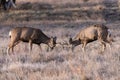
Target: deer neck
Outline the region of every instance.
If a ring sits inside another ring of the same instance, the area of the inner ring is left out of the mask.
[[[41,39],[41,43],[48,44],[50,40],[50,38],[46,36]]]

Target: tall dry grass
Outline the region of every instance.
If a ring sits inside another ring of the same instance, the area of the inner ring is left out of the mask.
[[[102,0],[84,0],[88,2],[83,2],[83,0],[65,0],[31,0],[17,0],[17,4],[19,8],[11,11],[7,12],[2,11],[0,14],[0,80],[119,80],[120,78],[119,73],[120,75],[120,53],[119,55],[120,49],[120,39],[119,14],[118,8],[115,3],[111,4],[101,4]],[[15,47],[15,54],[10,53],[9,57],[6,53],[6,50],[9,42],[9,38],[8,34],[10,29],[14,27],[22,27],[24,26],[37,28],[41,29],[44,33],[50,37],[51,36],[56,36],[58,37],[57,42],[63,42],[61,43],[68,42],[68,41],[70,37],[74,37],[80,30],[82,28],[97,23],[103,24],[101,23],[103,23],[108,26],[114,37],[115,42],[111,45],[111,51],[107,44],[107,46],[106,50],[101,55],[99,50],[101,46],[99,42],[97,41],[88,44],[86,48],[86,52],[84,54],[81,49],[81,45],[77,46],[73,53],[69,48],[69,46],[64,46],[64,49],[61,45],[57,45],[53,51],[48,52],[45,44],[42,44],[42,48],[43,50],[42,52],[40,51],[38,46],[37,45],[33,45],[33,49],[31,54],[29,54],[29,45],[30,44],[21,42],[16,46]],[[70,3],[67,5],[63,5],[55,7],[54,8],[53,4],[64,4],[66,3]],[[41,3],[45,3],[49,3],[50,5],[46,4],[43,4],[41,8]],[[40,3],[36,4],[37,3],[33,3],[39,1]],[[98,10],[102,7],[104,9],[100,10]],[[96,4],[89,4],[90,3],[91,3],[92,2]],[[83,5],[74,4],[79,3]],[[103,0],[107,2],[108,0]],[[113,1],[115,0],[110,0],[108,1]],[[24,6],[22,8],[22,5],[26,5]],[[85,5],[88,3],[89,5]],[[49,6],[52,8],[48,8]],[[73,3],[73,5],[70,4]]]
[[[55,49],[53,51],[47,52],[46,49],[46,45],[43,44],[42,46],[43,52],[40,52],[40,51],[38,47],[39,46],[33,45],[33,49],[31,54],[27,53],[29,52],[28,44],[26,43],[22,43],[22,42],[15,47],[15,53],[14,55],[12,54],[9,56],[6,55],[6,48],[9,41],[9,38],[7,37],[1,38],[0,37],[1,41],[0,49],[2,50],[0,53],[0,79],[3,80],[17,80],[15,79],[22,80],[75,80],[119,80],[119,73],[120,73],[119,69],[120,55],[119,56],[120,48],[120,44],[119,39],[120,41],[120,36],[118,36],[120,28],[117,27],[116,23],[110,23],[106,24],[110,29],[112,33],[112,34],[116,33],[115,35],[116,37],[114,38],[115,40],[112,45],[112,49],[111,51],[107,44],[107,48],[104,53],[100,54],[99,51],[99,49],[101,46],[98,41],[93,42],[88,44],[86,48],[86,52],[84,54],[81,49],[81,45],[76,47],[73,53],[67,46],[63,49],[60,45],[57,45]],[[32,25],[36,26],[36,28],[41,28],[47,36],[56,36],[58,37],[57,42],[67,42],[69,38],[70,37],[74,37],[77,32],[82,28],[81,26],[85,27],[85,26],[90,24],[85,23],[78,24],[74,23],[68,24],[70,23],[56,24],[52,23],[54,24],[35,24],[37,25],[31,24]],[[9,30],[6,26],[0,30],[1,32],[4,30],[8,31]],[[5,36],[9,35],[5,33],[3,35]],[[113,25],[118,29],[114,29]],[[7,42],[5,42],[1,39],[4,39]],[[70,25],[74,25],[74,27],[73,27]]]
[[[63,4],[70,3],[74,4],[79,3],[89,2],[96,3],[100,3],[104,1],[109,2],[107,1],[111,2],[115,2],[120,0],[43,0],[45,1],[41,0],[26,0],[28,1],[23,0],[20,0],[16,2],[39,2],[44,3],[57,4]]]

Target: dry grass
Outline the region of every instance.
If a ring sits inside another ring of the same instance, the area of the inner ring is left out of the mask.
[[[86,53],[83,53],[81,49],[81,46],[77,46],[73,53],[69,48],[65,48],[63,49],[59,44],[53,51],[49,52],[46,52],[46,50],[45,45],[42,45],[43,52],[40,52],[38,46],[34,45],[33,46],[33,50],[31,54],[28,53],[28,44],[26,43],[21,43],[15,47],[15,55],[14,55],[7,56],[5,51],[8,43],[6,43],[2,41],[2,39],[6,40],[6,42],[8,42],[9,38],[8,37],[4,38],[1,38],[1,42],[0,62],[0,79],[3,80],[14,80],[18,79],[25,80],[23,79],[30,80],[74,80],[72,79],[79,80],[87,80],[84,78],[88,78],[91,80],[119,80],[119,67],[120,57],[119,53],[120,49],[120,41],[119,43],[120,37],[118,36],[116,36],[115,41],[112,45],[112,49],[111,51],[107,45],[107,48],[103,54],[100,54],[99,51],[100,45],[98,41],[94,42],[87,45]],[[68,39],[71,35],[72,38],[81,28],[82,27],[78,27],[77,24],[73,27],[64,27],[65,24],[61,24],[61,27],[59,27],[60,24],[53,25],[52,29],[49,28],[52,28],[47,26],[49,26],[48,23],[46,27],[44,27],[42,23],[40,27],[39,24],[34,26],[39,26],[47,35],[52,36],[50,35],[57,36],[58,36],[58,42],[64,40],[64,41],[68,41]],[[118,30],[120,30],[120,28],[116,29],[113,29],[113,27],[111,27],[114,23],[110,24],[106,24],[110,26],[112,33],[116,33],[117,29]],[[66,26],[69,26],[71,24],[66,24]],[[5,29],[8,30],[5,28],[4,27],[1,31]],[[116,35],[120,34],[118,31],[117,34],[114,35]],[[6,32],[4,35],[7,36]],[[80,24],[78,25],[83,25],[81,24]],[[47,30],[48,28],[49,32]]]
[[[36,22],[40,23],[38,22],[64,22],[75,21],[73,22],[93,21],[94,23],[94,20],[99,22],[108,21],[115,21],[120,19],[119,14],[120,16],[119,12],[118,5],[117,1],[111,2],[107,2],[103,0],[99,1],[98,0],[92,1],[94,0],[89,0],[88,2],[80,3],[78,3],[82,1],[81,0],[71,1],[73,0],[68,0],[65,2],[66,1],[61,1],[60,0],[61,4],[57,4],[60,1],[57,1],[57,3],[54,2],[54,0],[49,0],[47,3],[47,0],[45,0],[45,2],[41,0],[38,2],[34,2],[36,1],[31,2],[28,0],[28,2],[24,2],[22,3],[18,2],[17,4],[17,8],[12,10],[8,12],[1,11],[0,16],[0,23],[14,24],[16,24],[12,22],[19,22],[21,23],[28,22],[26,23],[30,22],[30,24],[33,20],[34,24]],[[51,4],[54,3],[56,3],[55,4]],[[99,2],[96,2],[97,1]],[[63,3],[65,4],[62,4]]]
[[[44,3],[57,4],[63,4],[70,3],[74,4],[79,3],[85,3],[87,2],[90,3],[88,2],[92,3],[90,2],[95,3],[100,3],[105,1],[108,2],[115,2],[119,0],[65,0],[67,1],[63,0],[43,0],[45,1],[41,0],[31,0],[23,1],[25,0],[20,0],[16,2],[19,2],[17,3],[22,2],[33,2],[31,3],[38,2]]]
[[[39,0],[41,2],[45,4],[37,3],[39,4],[32,3],[38,0],[26,0],[29,1],[25,3],[20,0],[16,3],[20,3],[22,4],[18,4],[18,9],[13,10],[8,12],[1,12],[0,15],[0,80],[120,80],[120,53],[119,55],[120,49],[120,29],[119,24],[120,26],[119,19],[119,11],[116,5],[113,5],[117,3],[112,3],[112,7],[108,7],[110,4],[105,5],[98,1],[100,0],[91,0],[87,1],[87,3],[92,2],[96,4],[92,4],[86,5],[86,2],[81,2],[84,0],[75,0],[72,6],[70,2],[74,0],[61,0],[61,2],[55,2],[61,4],[65,3],[69,3],[68,5],[58,5],[52,4],[52,3],[57,0]],[[100,43],[96,41],[91,43],[87,45],[86,49],[86,53],[83,53],[81,49],[81,45],[76,47],[73,53],[72,51],[71,51],[67,45],[63,50],[62,46],[58,45],[57,45],[53,51],[47,52],[46,49],[46,45],[42,44],[43,53],[42,51],[41,53],[37,45],[33,45],[33,49],[31,54],[27,53],[29,52],[28,43],[24,43],[22,42],[15,47],[15,52],[14,56],[12,53],[9,57],[6,53],[6,49],[9,41],[8,33],[10,29],[17,26],[21,26],[21,27],[25,26],[38,28],[42,30],[46,35],[51,36],[56,36],[58,37],[57,42],[68,42],[69,37],[74,37],[79,31],[82,28],[95,23],[103,23],[109,27],[111,32],[112,32],[113,36],[115,36],[115,42],[113,42],[111,51],[107,44],[107,49],[101,54],[100,55],[99,48],[101,47]],[[78,4],[83,4],[81,5],[75,4],[79,1],[82,1]],[[102,13],[104,10],[105,14]],[[22,7],[21,5],[26,5]],[[50,4],[46,4],[46,3],[46,2]],[[29,7],[28,5],[25,4],[29,4]]]

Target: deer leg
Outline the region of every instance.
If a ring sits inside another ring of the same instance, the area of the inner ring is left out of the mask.
[[[108,39],[104,40],[104,43],[102,44],[105,44],[105,42],[109,44],[108,45],[111,51],[111,49],[112,41],[110,40],[106,40]],[[105,46],[106,48],[106,45]]]
[[[7,49],[7,56],[9,54],[10,48],[9,46]]]
[[[7,49],[7,54],[8,56],[11,48],[12,48],[12,52],[13,52],[13,48],[14,46],[13,45],[9,45]]]
[[[105,42],[107,41],[103,40],[99,35],[98,40],[101,42],[102,46],[102,53],[104,51],[106,47],[106,43]]]
[[[8,46],[7,51],[7,55],[9,55],[10,50],[13,45],[10,43]]]
[[[115,40],[112,38],[110,32],[107,37],[106,41],[109,45],[110,49],[111,49],[112,42]]]
[[[108,44],[110,49],[111,49],[112,41],[113,40],[106,40],[106,41]]]
[[[38,45],[41,52],[42,52],[42,50],[41,45]]]
[[[29,53],[31,53],[32,49],[32,40],[29,40]]]
[[[106,43],[103,41],[101,41],[102,47],[102,53],[104,51],[106,47]]]
[[[82,50],[84,52],[85,52],[85,48],[87,44],[87,41],[83,41]]]
[[[16,41],[18,42],[11,42],[8,47],[7,50],[7,54],[9,54],[10,50],[11,49],[12,49],[12,53],[14,53],[14,46],[15,46],[21,41]]]
[[[74,51],[74,47],[75,47],[73,44],[71,50],[72,48],[72,53]]]
[[[20,44],[20,41],[16,41],[18,42],[15,42],[12,48],[12,53],[14,53],[14,48],[19,42]]]
[[[51,49],[48,45],[47,48],[47,52],[51,51]]]
[[[12,51],[13,54],[14,52],[14,47],[15,46],[11,47]]]

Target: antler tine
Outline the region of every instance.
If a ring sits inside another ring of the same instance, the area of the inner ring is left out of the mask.
[[[64,45],[70,45],[66,42],[62,42],[64,43],[61,42],[58,42],[57,44]]]

